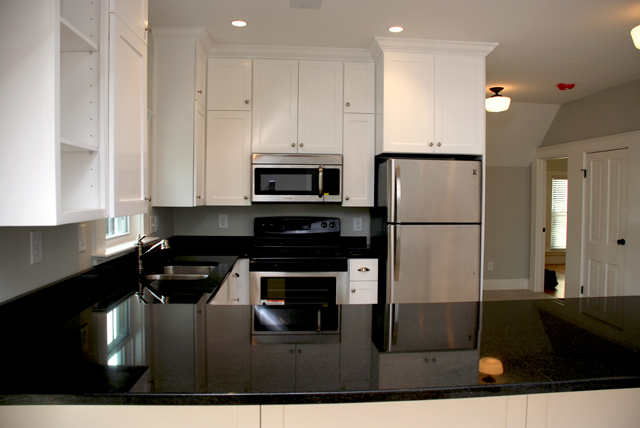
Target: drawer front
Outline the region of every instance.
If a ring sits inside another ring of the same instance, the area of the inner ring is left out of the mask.
[[[373,281],[378,279],[378,259],[349,259],[349,281]]]

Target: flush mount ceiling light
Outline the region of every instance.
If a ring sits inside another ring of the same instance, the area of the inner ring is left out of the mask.
[[[493,87],[489,89],[496,94],[491,97],[486,99],[485,102],[485,107],[487,111],[492,112],[500,112],[505,111],[509,108],[511,100],[509,97],[504,97],[498,93],[504,89],[503,87]]]
[[[631,30],[631,36],[636,48],[640,49],[640,25],[637,26]]]
[[[403,31],[403,27],[397,26],[393,26],[389,28],[388,31],[395,33],[401,32]]]
[[[247,22],[240,20],[233,20],[235,21],[231,21],[231,25],[232,25],[236,27],[243,27],[247,25]]]

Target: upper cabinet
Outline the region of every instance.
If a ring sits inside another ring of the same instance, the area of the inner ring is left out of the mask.
[[[252,153],[295,153],[318,154],[342,154],[343,75],[343,63],[336,61],[258,60],[254,60],[253,84]]]
[[[344,62],[344,113],[375,113],[375,64],[372,62]]]
[[[252,107],[251,102],[252,96],[251,92],[252,78],[252,60],[243,58],[239,59],[233,58],[211,58],[208,60],[207,79],[207,94],[208,110],[231,111],[250,111]]]
[[[211,42],[205,28],[157,27],[154,31],[153,43],[154,91],[155,132],[153,156],[153,206],[180,206],[185,207],[205,205],[205,158],[206,102],[206,51]]]
[[[376,61],[376,112],[377,116],[376,153],[457,154],[483,155],[485,143],[485,56],[494,49],[495,44],[428,41],[376,38],[370,49]]]
[[[148,42],[148,33],[150,29],[148,21],[148,0],[110,0],[110,12],[114,13],[120,17],[125,25],[146,45]]]
[[[0,139],[3,143],[0,165],[0,181],[9,184],[0,189],[3,208],[0,212],[0,226],[54,225],[145,212],[146,204],[144,154],[146,150],[146,46],[140,38],[133,35],[116,12],[111,13],[109,0],[86,2],[67,0],[41,0],[32,2],[9,2],[0,15],[0,27],[6,29],[0,41],[0,73],[0,105],[5,113],[0,118]],[[38,103],[26,102],[37,98]]]

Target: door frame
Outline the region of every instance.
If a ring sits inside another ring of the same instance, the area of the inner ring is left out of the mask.
[[[632,132],[538,148],[532,162],[530,257],[529,290],[536,292],[544,292],[544,274],[545,239],[546,197],[546,161],[563,156],[568,158],[567,176],[569,180],[568,189],[568,208],[565,294],[565,298],[581,297],[580,288],[582,284],[583,212],[584,191],[583,172],[587,153],[628,148],[628,161],[627,238],[626,260],[640,260],[640,167],[640,131]],[[625,262],[625,295],[640,295],[640,284],[632,283],[631,279],[640,277],[640,267],[633,263]]]

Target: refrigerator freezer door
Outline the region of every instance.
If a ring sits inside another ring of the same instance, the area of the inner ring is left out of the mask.
[[[388,225],[387,289],[387,303],[422,303],[480,301],[480,243],[481,225],[466,225]]]
[[[482,171],[481,161],[408,159],[390,159],[385,168],[388,174],[386,178],[388,197],[388,221],[392,223],[481,223],[481,201]]]

